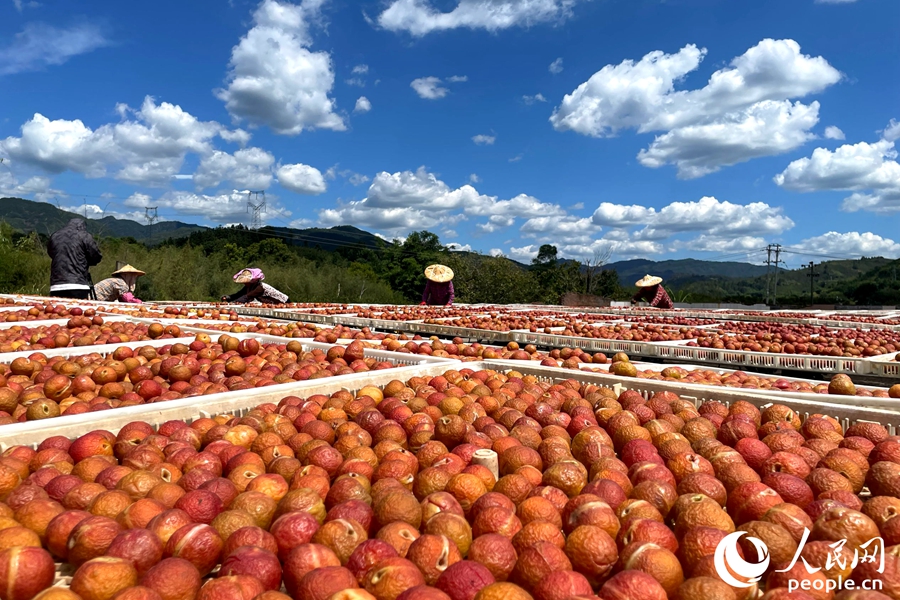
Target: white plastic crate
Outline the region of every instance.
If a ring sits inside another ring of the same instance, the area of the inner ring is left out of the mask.
[[[869,362],[862,358],[809,355],[781,354],[735,350],[716,349],[667,343],[660,343],[655,345],[657,357],[689,362],[711,363],[737,365],[749,368],[760,368],[802,370],[829,373],[843,373],[863,375],[869,374]]]
[[[869,374],[883,377],[892,378],[900,382],[900,363],[896,359],[900,353],[890,353],[873,357],[869,357],[867,361],[870,370]]]

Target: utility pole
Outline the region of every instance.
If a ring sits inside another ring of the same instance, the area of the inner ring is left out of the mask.
[[[814,264],[811,260],[808,265],[810,271],[807,275],[810,280],[810,306],[812,306],[814,302],[814,284],[815,278],[819,277],[819,274],[815,272]]]
[[[149,231],[148,242],[152,243],[153,227],[154,222],[158,221],[158,206],[153,207],[145,207],[145,218],[149,227]]]
[[[779,264],[783,264],[783,261],[780,261],[780,255],[782,247],[780,244],[774,244],[775,258],[774,264],[775,268],[774,278],[773,305],[777,305],[777,294],[778,276],[778,272]]]
[[[261,215],[266,212],[266,204],[265,191],[248,191],[248,212],[251,213],[251,222],[250,229],[257,230],[261,227],[262,223]],[[260,202],[260,195],[262,196],[262,200]]]
[[[766,291],[765,302],[767,306],[769,304],[770,294],[770,285],[771,275],[770,273],[772,261],[772,255],[773,245],[769,244],[766,248],[767,253],[766,266],[767,264],[766,285]]]

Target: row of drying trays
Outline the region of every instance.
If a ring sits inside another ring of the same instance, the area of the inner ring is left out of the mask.
[[[299,321],[328,326],[341,325],[387,332],[434,335],[446,338],[453,338],[503,344],[514,342],[550,348],[577,347],[587,352],[626,353],[635,357],[653,358],[658,360],[721,365],[750,369],[805,371],[821,373],[842,373],[879,378],[900,379],[900,362],[895,361],[892,354],[867,358],[785,354],[707,348],[687,345],[691,340],[675,342],[647,342],[570,336],[554,333],[543,333],[520,330],[498,331],[429,323],[419,320],[406,321],[358,317],[354,315],[329,315],[304,312],[299,309],[282,309],[258,308],[242,305],[229,307],[240,315],[290,321]],[[636,315],[648,316],[645,311],[617,311],[612,316],[626,316],[630,312]],[[760,312],[760,316],[773,323],[779,317],[769,316],[777,313]],[[726,311],[711,311],[697,315],[707,317],[717,312],[728,313],[728,320],[735,316]],[[89,303],[102,311],[104,306],[115,306],[115,303],[99,303]],[[853,325],[840,321],[830,326],[845,327]],[[106,320],[127,318],[119,315],[109,315]],[[665,316],[669,311],[654,312],[652,316]],[[688,316],[681,312],[671,312],[676,316]],[[17,297],[26,301],[38,298]],[[513,310],[525,310],[520,306],[514,306]],[[869,324],[857,324],[864,327]]]
[[[189,420],[222,413],[243,414],[262,402],[275,402],[288,395],[309,395],[345,390],[356,391],[368,385],[384,385],[395,379],[407,380],[416,376],[435,376],[452,369],[489,369],[518,372],[551,381],[575,379],[583,382],[638,391],[646,396],[658,391],[671,391],[696,402],[716,400],[727,404],[743,398],[759,406],[778,402],[788,404],[801,413],[825,413],[841,419],[846,425],[858,420],[877,421],[893,431],[900,431],[900,401],[887,398],[824,395],[802,392],[718,387],[681,382],[661,381],[623,377],[589,371],[602,366],[591,364],[582,365],[583,371],[539,366],[536,362],[491,360],[473,362],[366,348],[365,355],[395,364],[393,369],[324,379],[281,384],[264,388],[186,398],[159,403],[8,425],[0,427],[0,449],[15,444],[37,444],[49,434],[75,436],[82,434],[86,428],[102,428],[115,431],[130,421],[141,420],[157,425],[171,419]],[[183,338],[44,350],[46,356],[75,356],[87,353],[109,354],[119,347],[160,346],[193,339]],[[210,334],[223,332],[208,327],[222,321],[174,320],[186,335],[204,331]],[[240,339],[253,338],[265,343],[285,343],[287,338],[253,333],[228,333]],[[165,322],[165,319],[142,319],[119,315],[103,316],[108,321]],[[331,344],[297,339],[307,349],[327,349]],[[32,351],[0,354],[0,362],[6,363],[19,356],[28,356]],[[695,365],[680,365],[687,370],[701,368]],[[37,325],[33,320],[22,325]],[[0,327],[14,327],[15,322]]]
[[[624,352],[634,356],[678,361],[717,364],[760,369],[776,369],[830,373],[842,373],[900,379],[900,362],[893,361],[894,355],[867,358],[785,354],[717,349],[686,345],[690,340],[678,342],[644,342],[571,336],[515,330],[509,331],[494,331],[428,323],[421,321],[400,321],[365,318],[347,315],[328,315],[304,313],[296,311],[246,307],[235,309],[240,315],[309,322],[325,325],[340,325],[406,333],[436,335],[449,338],[459,337],[464,339],[498,343],[516,342],[520,344],[533,344],[543,347],[577,347],[589,352]]]
[[[140,421],[156,426],[171,420],[192,421],[199,418],[223,414],[242,415],[262,403],[276,402],[290,395],[305,397],[345,390],[354,393],[367,386],[384,386],[395,380],[407,381],[414,377],[433,377],[451,370],[471,369],[475,371],[485,369],[508,373],[512,371],[554,383],[572,379],[621,391],[634,390],[646,397],[661,391],[675,392],[682,398],[698,404],[707,401],[718,401],[728,405],[741,399],[761,408],[776,403],[788,405],[803,418],[813,414],[824,414],[837,418],[845,427],[861,421],[882,423],[892,435],[900,431],[900,412],[893,407],[894,400],[889,399],[830,396],[715,387],[623,377],[600,373],[540,366],[529,361],[482,361],[463,363],[451,360],[423,361],[419,364],[373,372],[308,381],[275,385],[261,388],[128,407],[0,426],[0,451],[14,445],[35,446],[51,434],[73,438],[93,429],[104,429],[115,433],[129,422]]]

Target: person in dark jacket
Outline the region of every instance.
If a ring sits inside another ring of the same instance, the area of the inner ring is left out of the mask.
[[[437,305],[450,306],[454,303],[455,295],[452,280],[454,276],[452,269],[443,265],[435,264],[425,268],[425,276],[427,280],[426,286],[422,296],[421,305]]]
[[[69,223],[51,235],[48,246],[48,253],[51,258],[50,295],[65,298],[86,299],[90,298],[91,282],[89,267],[99,264],[102,257],[99,247],[93,237],[88,233],[85,220],[74,217]]]

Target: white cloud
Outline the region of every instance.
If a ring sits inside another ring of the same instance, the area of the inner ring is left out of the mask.
[[[371,179],[367,176],[362,174],[356,173],[350,173],[347,178],[350,183],[355,186],[361,185],[368,182]]]
[[[445,239],[453,238],[458,237],[458,234],[456,230],[450,229],[446,229],[442,231],[442,233]]]
[[[468,76],[451,76],[447,78],[447,81],[453,83],[463,82],[467,82],[468,80]]]
[[[418,78],[412,81],[410,85],[421,98],[432,100],[443,98],[449,93],[449,89],[441,86],[442,82],[440,78],[431,76],[430,77]]]
[[[778,234],[793,227],[794,222],[784,214],[780,207],[773,207],[761,202],[740,205],[710,197],[706,197],[694,202],[674,202],[659,209],[634,205],[630,206],[602,203],[590,218],[595,225],[613,227],[644,225],[643,234],[648,237],[665,237],[682,232],[705,231],[711,236],[732,238],[736,236],[760,234]]]
[[[138,193],[134,194],[123,202],[127,207],[142,208],[149,206],[157,206],[161,209],[170,209],[183,214],[203,217],[215,222],[224,223],[244,222],[248,220],[247,209],[248,191],[235,190],[212,195],[200,194],[182,191],[171,191],[153,199],[149,195]],[[289,216],[290,212],[279,208],[278,203],[273,197],[267,200],[267,212],[262,215],[264,219],[271,214]]]
[[[213,152],[211,141],[218,135],[225,135],[233,139],[237,132],[230,132],[218,123],[201,121],[178,106],[165,102],[157,104],[152,97],[147,96],[140,109],[134,110],[124,105],[116,106],[124,120],[118,123],[102,125],[94,131],[80,120],[51,120],[39,113],[21,126],[21,137],[8,137],[0,141],[0,155],[40,168],[50,173],[77,172],[92,178],[107,176],[111,170],[116,179],[150,185],[162,185],[171,180],[179,171],[188,152],[205,156]]]
[[[22,13],[24,8],[34,8],[42,6],[40,3],[34,0],[12,0],[15,7],[18,12]]]
[[[825,128],[824,136],[826,139],[843,140],[845,139],[845,135],[843,131],[839,128],[835,126],[829,126]]]
[[[521,236],[536,240],[537,244],[547,243],[556,244],[562,256],[581,260],[593,256],[596,250],[611,249],[618,259],[655,255],[680,249],[698,251],[731,251],[754,250],[765,245],[764,236],[777,235],[794,226],[793,221],[784,215],[781,209],[762,203],[740,205],[707,197],[694,202],[674,202],[659,209],[640,205],[624,205],[602,202],[590,217],[580,217],[567,214],[563,210],[558,214],[535,214],[520,227]]]
[[[119,212],[102,208],[98,205],[90,204],[85,204],[78,206],[69,206],[61,205],[60,209],[73,213],[78,214],[90,219],[101,219],[107,217],[113,217],[117,219],[135,221],[141,223],[145,222],[146,213],[141,211]],[[165,221],[165,218],[159,219]]]
[[[463,251],[468,252],[472,252],[472,247],[468,244],[463,245],[456,243],[449,243],[444,246],[451,251],[456,251],[458,252]]]
[[[527,105],[531,105],[537,102],[543,103],[548,101],[540,92],[532,96],[528,95],[522,95],[523,102]]]
[[[799,244],[804,250],[821,254],[863,256],[882,256],[888,258],[900,258],[900,244],[891,239],[882,237],[870,232],[861,233],[857,232],[840,233],[832,231],[822,235],[806,239]]]
[[[469,182],[473,184],[478,183],[482,180],[481,179],[477,174],[473,173],[469,175]]]
[[[513,260],[525,263],[530,263],[538,254],[539,247],[534,245],[528,245],[520,247],[511,247],[509,250],[508,256]]]
[[[245,146],[249,142],[252,137],[250,133],[242,129],[238,128],[233,131],[224,130],[224,129],[219,132],[220,137],[225,141],[237,143],[241,146]]]
[[[496,136],[494,135],[479,134],[472,137],[472,141],[477,145],[493,145],[496,140]]]
[[[357,100],[355,105],[354,112],[359,113],[364,113],[369,112],[372,108],[371,102],[364,96],[360,96]]]
[[[327,190],[325,179],[319,170],[311,166],[303,164],[290,164],[280,166],[277,170],[276,174],[280,185],[285,188],[298,194],[313,195],[317,195],[323,193]]]
[[[900,138],[900,123],[894,119],[892,119],[889,124],[882,133],[882,138],[889,141],[895,141]]]
[[[743,112],[727,115],[719,122],[681,127],[656,137],[648,149],[639,152],[638,161],[646,167],[656,168],[669,164],[677,165],[679,178],[688,179],[700,177],[719,170],[722,166],[728,166],[760,157],[782,154],[798,147],[815,137],[809,130],[818,122],[818,101],[807,105],[797,102],[793,104],[787,100],[780,102],[766,100],[753,105]]]
[[[399,235],[415,229],[430,228],[440,225],[448,226],[471,217],[488,218],[487,223],[477,225],[480,230],[511,226],[516,219],[542,215],[562,215],[565,211],[555,204],[544,203],[524,193],[507,200],[481,194],[469,184],[454,189],[421,166],[416,172],[408,171],[393,173],[381,172],[376,175],[365,199],[342,204],[335,208],[320,211],[320,221],[326,225],[353,224],[388,232],[393,235]]]
[[[352,69],[352,73],[358,75],[367,74],[369,69],[368,64],[359,64]]]
[[[550,64],[548,68],[549,72],[553,74],[557,74],[561,73],[564,69],[563,64],[563,58],[560,57],[556,59]]]
[[[377,24],[385,29],[393,31],[405,31],[414,36],[420,37],[432,32],[462,28],[496,31],[513,27],[528,27],[539,23],[558,22],[571,16],[573,7],[580,0],[459,0],[456,6],[449,12],[443,12],[432,6],[430,0],[394,0],[377,18]]]
[[[505,256],[505,254],[502,249],[497,248],[493,248],[489,250],[489,255],[493,257],[500,257]]]
[[[521,153],[517,155],[508,159],[508,162],[513,163],[521,161],[523,159],[524,155],[525,154]]]
[[[23,182],[19,182],[17,178],[9,170],[0,171],[0,196],[13,197],[20,197],[42,201],[47,201],[55,196],[65,195],[63,191],[52,188],[50,179],[42,176],[33,176]]]
[[[703,88],[676,91],[675,85],[698,68],[707,51],[690,44],[674,54],[653,51],[638,61],[626,60],[616,65],[607,65],[565,97],[550,119],[555,129],[596,137],[610,137],[625,129],[633,129],[640,133],[664,131],[638,158],[646,166],[678,165],[680,177],[696,177],[755,157],[781,153],[797,148],[813,136],[809,131],[818,121],[818,103],[805,104],[789,100],[820,92],[841,80],[842,75],[823,58],[804,55],[795,41],[766,39],[732,60],[729,66],[713,73]]]
[[[63,64],[75,56],[88,53],[110,44],[97,26],[92,24],[84,24],[66,28],[59,28],[43,23],[30,23],[25,25],[24,29],[10,38],[0,49],[0,76],[40,70],[48,66],[55,66]],[[16,5],[21,13],[22,2]]]
[[[228,181],[237,187],[255,190],[265,190],[270,186],[273,178],[272,173],[272,166],[276,160],[271,154],[258,148],[240,149],[233,154],[229,154],[221,151],[216,151],[202,158],[198,169],[193,176],[193,181],[199,190],[217,186],[224,181]]]
[[[312,228],[315,225],[313,221],[306,219],[301,218],[293,220],[288,223],[288,227],[298,229]]]
[[[278,134],[295,135],[306,129],[326,129],[341,131],[347,129],[343,118],[335,112],[335,102],[329,95],[335,82],[331,56],[325,51],[314,52],[309,49],[312,43],[309,31],[309,22],[317,18],[324,0],[305,0],[298,5],[272,0],[263,0],[253,15],[254,25],[233,49],[226,89],[217,91],[217,96],[226,103],[226,107],[233,118],[245,120],[254,125],[267,125]]]
[[[873,143],[862,142],[843,145],[833,151],[823,148],[816,148],[810,157],[795,160],[781,173],[775,176],[774,180],[780,186],[789,190],[803,192],[844,190],[856,192],[843,200],[842,209],[851,212],[863,210],[881,213],[892,213],[900,211],[900,164],[897,160],[898,155],[894,141],[885,138]],[[893,134],[890,126],[882,134],[889,136]]]

